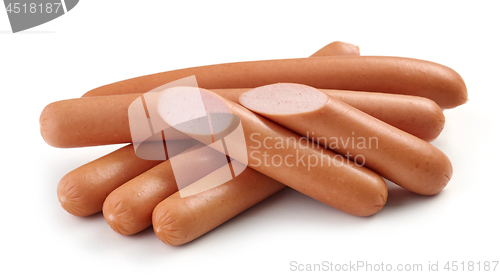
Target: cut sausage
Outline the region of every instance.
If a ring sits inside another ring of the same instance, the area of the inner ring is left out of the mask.
[[[305,85],[280,83],[261,87],[245,92],[240,96],[239,101],[245,107],[293,131],[345,156],[351,155],[354,160],[361,162],[367,167],[404,188],[422,195],[432,195],[441,191],[448,183],[452,175],[452,167],[450,161],[445,154],[429,143],[374,118],[360,111],[345,103],[330,97],[316,89]]]
[[[377,212],[384,206],[387,196],[387,188],[382,178],[369,169],[358,166],[351,161],[328,150],[317,148],[313,143],[282,127],[270,121],[251,112],[237,104],[227,100],[207,90],[188,87],[174,87],[166,90],[161,93],[158,103],[158,114],[168,123],[172,118],[172,113],[167,109],[162,108],[163,98],[168,98],[167,102],[173,100],[187,113],[197,111],[190,109],[193,99],[193,89],[198,90],[203,94],[202,98],[211,98],[207,101],[211,104],[226,104],[231,113],[239,118],[244,131],[244,138],[246,142],[233,147],[230,156],[240,162],[245,163],[256,170],[272,178],[309,196],[340,210],[354,215],[363,216],[371,215]],[[226,144],[232,144],[241,140],[226,141],[230,137],[225,137]],[[177,99],[169,95],[174,93],[178,95]],[[221,151],[221,146],[216,148]]]
[[[336,99],[344,102],[372,116],[419,138],[427,141],[431,141],[438,137],[445,125],[445,117],[440,107],[433,101],[426,98],[413,96],[363,92],[358,92],[322,89],[323,92]],[[250,89],[217,89],[212,91],[234,102],[239,103],[239,96]]]
[[[190,68],[149,75],[122,81],[97,88],[88,92],[84,96],[127,94],[134,93],[144,93],[164,84],[186,77],[195,75],[200,87],[208,89],[233,88],[254,88],[259,86],[281,82],[298,83],[324,89],[335,89],[412,95],[426,97],[433,100],[442,108],[453,108],[467,102],[467,91],[464,81],[454,70],[436,63],[415,59],[396,57],[366,56],[329,56],[325,57],[242,62],[214,65]]]

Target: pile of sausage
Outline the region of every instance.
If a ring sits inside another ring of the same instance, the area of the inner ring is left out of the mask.
[[[124,235],[135,234],[153,225],[155,233],[163,242],[174,245],[184,244],[195,239],[287,186],[344,212],[359,216],[370,216],[381,210],[388,199],[385,178],[412,192],[423,195],[435,195],[446,186],[452,175],[452,164],[445,154],[428,142],[437,138],[443,128],[445,120],[442,110],[458,106],[467,102],[467,91],[463,79],[452,69],[435,63],[408,58],[360,56],[358,47],[342,42],[332,42],[308,58],[231,63],[183,69],[129,79],[97,88],[86,93],[80,98],[54,102],[45,107],[40,117],[41,134],[48,145],[65,148],[132,143],[128,114],[129,105],[143,94],[163,84],[194,75],[203,94],[214,105],[239,117],[247,143],[248,167],[241,166],[238,158],[230,160],[233,169],[241,169],[241,173],[223,184],[190,196],[181,196],[170,160],[147,160],[139,158],[131,144],[73,170],[62,178],[57,189],[58,200],[66,211],[77,216],[88,216],[102,211],[105,219],[114,231]],[[179,148],[185,147],[187,153],[175,155],[176,162],[210,173],[225,165],[213,154],[205,154],[207,146],[188,144],[179,139]],[[189,105],[191,89],[187,87],[175,87],[162,92],[161,96],[168,99],[164,104]],[[267,155],[291,156],[294,165],[288,165],[281,159],[279,165],[263,165],[262,146],[256,151],[256,144],[263,145]],[[376,137],[376,147],[354,145],[354,137],[364,140]],[[330,146],[331,137],[353,141],[342,146]],[[284,146],[278,142],[291,139],[299,141],[301,146]],[[294,160],[304,158],[310,161],[314,155],[315,166]],[[334,165],[318,165],[318,160],[325,160]],[[362,166],[356,156],[363,156]],[[160,116],[163,107],[158,105]]]

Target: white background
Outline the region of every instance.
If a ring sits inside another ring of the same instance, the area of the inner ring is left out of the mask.
[[[500,183],[498,179],[499,95],[499,15],[495,1],[444,2],[428,1],[403,2],[311,1],[307,4],[288,1],[272,2],[252,1],[247,4],[210,1],[108,1],[83,0],[69,13],[53,21],[18,34],[11,34],[6,12],[0,9],[0,73],[2,144],[1,217],[0,274],[88,274],[92,271],[96,274],[182,274],[200,272],[228,274],[290,273],[290,261],[305,263],[364,261],[374,264],[422,263],[425,271],[429,262],[439,261],[441,269],[447,261],[499,261],[499,204]],[[60,207],[56,194],[57,182],[66,173],[120,146],[71,149],[53,148],[44,143],[39,132],[38,118],[44,106],[54,101],[78,97],[90,89],[127,78],[179,68],[236,61],[304,57],[336,39],[360,45],[362,55],[391,55],[425,59],[449,66],[461,74],[467,84],[470,100],[467,104],[445,112],[447,124],[441,136],[433,143],[449,156],[454,166],[454,175],[446,190],[434,197],[418,196],[391,185],[387,206],[375,216],[364,218],[349,216],[290,189],[282,191],[195,241],[180,247],[166,245],[157,239],[151,228],[134,236],[121,236],[110,229],[100,213],[86,218],[73,217]]]

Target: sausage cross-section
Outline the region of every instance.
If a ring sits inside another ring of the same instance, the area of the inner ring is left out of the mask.
[[[411,191],[425,195],[433,195],[441,191],[448,183],[452,175],[452,169],[451,162],[444,153],[429,143],[370,116],[345,103],[330,97],[326,94],[314,88],[298,84],[281,83],[261,87],[245,92],[240,96],[239,101],[245,107],[293,131],[345,156],[351,155],[352,159],[365,165],[382,176]]]

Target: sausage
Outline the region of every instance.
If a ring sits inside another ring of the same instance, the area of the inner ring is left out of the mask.
[[[40,131],[42,136],[46,143],[54,147],[65,148],[110,144],[131,143],[131,137],[128,118],[128,106],[140,96],[136,94],[128,94],[117,97],[110,96],[90,98],[72,99],[53,102],[45,107],[40,116]]]
[[[314,53],[309,57],[328,56],[332,56],[355,55],[359,55],[359,47],[353,45],[348,43],[339,41],[334,42],[330,43]],[[97,96],[102,96],[116,94],[122,94],[123,92],[118,93],[114,92],[110,93],[109,89],[102,89],[102,87],[89,91],[81,97]],[[144,93],[148,91],[138,86],[128,90],[128,93]],[[119,82],[107,85],[111,89],[114,84],[119,85]]]
[[[129,79],[97,88],[88,92],[84,96],[144,93],[164,84],[195,74],[199,87],[208,89],[233,88],[252,88],[280,82],[287,82],[303,84],[318,88],[390,93],[420,96],[428,98],[434,101],[442,108],[453,108],[467,102],[467,90],[464,82],[460,75],[448,67],[432,62],[408,58],[377,56],[327,56],[325,57],[239,62],[190,68],[171,71]]]
[[[119,149],[78,168],[65,175],[60,181],[57,188],[57,195],[62,207],[68,212],[77,216],[86,216],[94,214],[101,211],[102,205],[109,193],[119,186],[158,164],[162,161],[142,160],[136,156],[132,145],[128,145]]]
[[[440,107],[433,101],[429,99],[421,97],[380,93],[358,92],[322,89],[323,92],[336,99],[344,102],[376,118],[426,141],[431,141],[437,138],[443,129],[445,124],[445,117]],[[238,104],[240,95],[250,89],[216,89],[212,91]]]
[[[360,52],[359,47],[352,44],[347,43],[338,41],[335,41],[325,46],[319,50],[314,53],[311,57],[325,56],[346,55],[355,55],[359,56]],[[342,54],[337,54],[340,53]]]
[[[100,212],[107,196],[115,189],[124,183],[132,179],[162,162],[161,160],[147,160],[137,157],[133,145],[127,145],[121,148],[73,170],[64,176],[58,184],[57,191],[57,195],[62,207],[68,212],[76,216],[88,216]],[[169,142],[171,149],[168,156],[174,156],[196,144],[187,140]]]
[[[42,136],[49,145],[62,148],[78,147],[125,143],[130,143],[132,139],[130,132],[128,117],[128,106],[141,94],[126,94],[112,96],[90,97],[65,100],[52,103],[45,107],[40,117],[40,124]],[[333,90],[324,90],[329,94],[375,117],[425,140],[432,140],[436,138],[444,127],[444,116],[439,106],[430,100],[420,97],[361,92],[353,92]],[[248,89],[213,90],[220,95],[236,101],[239,95]]]
[[[285,187],[284,185],[248,167],[240,174],[240,175],[225,183],[219,186],[191,196],[185,197],[181,197],[178,191],[158,204],[154,209],[152,217],[152,222],[155,233],[159,239],[168,244],[175,245],[179,245],[184,244],[197,238],[225,222],[235,216]],[[236,161],[232,161],[233,166],[242,164]]]
[[[250,110],[259,114],[291,130],[343,155],[352,154],[351,158],[363,164],[377,173],[406,189],[422,195],[433,195],[441,191],[448,183],[452,175],[452,164],[445,154],[429,143],[374,118],[341,101],[337,100],[314,88],[299,84],[281,83],[260,87],[243,93],[239,99],[239,103]]]
[[[385,204],[387,196],[387,188],[382,178],[367,168],[358,166],[351,161],[330,151],[318,148],[310,141],[246,109],[207,90],[190,87],[173,87],[161,92],[158,102],[158,114],[167,124],[175,126],[179,118],[192,117],[198,112],[191,107],[195,99],[201,94],[204,103],[207,110],[216,110],[207,114],[211,116],[223,109],[238,118],[244,131],[245,144],[237,143],[242,140],[235,140],[230,157],[242,163],[247,163],[251,167],[265,175],[324,203],[347,213],[360,216],[367,216],[372,215],[379,211]],[[223,121],[223,125],[227,125],[227,129],[221,128],[216,132],[226,133],[236,123],[232,121]],[[191,126],[182,132],[189,135],[201,135]],[[172,112],[173,106],[182,112]],[[221,146],[216,148],[221,151]],[[226,141],[229,145],[233,143]]]
[[[178,191],[178,183],[172,169],[171,158],[136,177],[115,189],[106,199],[103,206],[103,214],[106,221],[114,231],[124,235],[129,235],[137,233],[150,226],[152,213],[156,205],[169,196]],[[177,168],[176,173],[182,173],[188,177],[189,183],[193,182],[228,163],[226,156],[206,146],[200,144],[174,157],[181,164],[176,166]]]
[[[336,90],[336,92],[321,90],[336,99],[342,101],[364,112],[397,128],[426,141],[431,141],[437,138],[442,131],[445,125],[445,117],[441,108],[432,100],[422,97],[402,95],[396,95],[380,93],[359,92],[355,93],[347,91]]]

